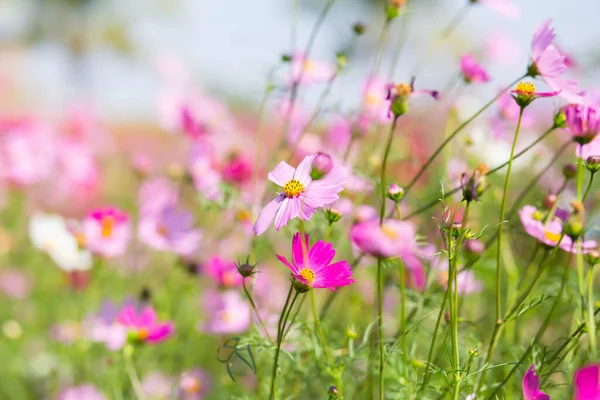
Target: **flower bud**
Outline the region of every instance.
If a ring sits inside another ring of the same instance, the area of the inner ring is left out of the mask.
[[[326,153],[322,152],[318,152],[314,158],[312,163],[312,167],[310,175],[313,180],[317,180],[322,178],[325,175],[330,172],[333,167],[333,162],[331,156]]]
[[[566,164],[563,168],[563,175],[567,181],[568,180],[572,179],[575,177],[577,173],[577,169],[575,165],[573,164]]]
[[[586,168],[593,174],[600,170],[600,155],[592,155],[587,158],[586,163]]]
[[[421,361],[423,360],[412,359],[411,363],[414,368],[418,368],[420,369],[425,367],[425,362]]]
[[[345,67],[347,64],[347,57],[345,53],[343,52],[338,52],[336,55],[336,66],[338,71]]]
[[[349,326],[348,327],[346,330],[346,336],[351,339],[356,339],[358,336],[355,326],[353,324]]]
[[[465,241],[465,250],[469,253],[473,255],[478,255],[484,252],[485,250],[485,244],[481,241],[477,239],[470,239]]]
[[[451,228],[450,228],[452,236],[455,238],[459,237],[462,231],[462,223],[459,221],[454,221],[452,224]]]
[[[566,126],[566,115],[565,111],[561,108],[555,116],[554,119],[554,128],[565,128]]]
[[[395,202],[399,202],[404,196],[404,189],[395,184],[391,184],[388,188],[386,194],[389,199]]]
[[[487,166],[482,162],[471,174],[463,173],[461,179],[461,184],[463,199],[468,202],[474,201],[478,201],[480,197],[483,193],[486,188],[486,176],[489,170]]]
[[[584,211],[583,204],[578,201],[572,201],[571,204],[571,213],[567,220],[564,229],[565,234],[567,235],[574,241],[581,237],[584,233]]]
[[[557,200],[558,202],[558,197],[554,194],[547,194],[544,199],[543,202],[543,204],[544,208],[548,209],[552,209],[556,204]]]
[[[337,387],[333,385],[329,387],[327,391],[330,396],[339,396],[339,391]]]
[[[256,264],[252,265],[247,262],[245,263],[238,263],[240,262],[236,263],[236,267],[240,275],[245,278],[251,276],[255,274],[255,268]]]
[[[587,263],[592,266],[594,266],[599,263],[600,263],[600,252],[597,250],[591,250],[584,254],[584,258]]]
[[[325,216],[328,221],[330,225],[334,223],[339,221],[341,219],[342,215],[340,211],[334,208],[329,208],[331,209],[325,209]]]
[[[446,311],[445,315],[444,313],[444,319],[446,323],[450,323],[451,319],[451,315],[449,311]]]
[[[291,62],[292,58],[291,55],[287,54],[282,54],[281,57],[281,61],[285,63],[287,63]]]
[[[352,28],[354,33],[359,36],[365,33],[366,29],[366,25],[360,22],[356,22],[353,26]]]
[[[400,13],[400,9],[405,5],[406,1],[407,0],[388,0],[388,4],[386,8],[386,16],[388,20],[389,21],[394,19],[398,17]]]

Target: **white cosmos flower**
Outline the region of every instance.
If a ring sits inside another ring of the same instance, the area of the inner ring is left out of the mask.
[[[62,269],[66,271],[83,270],[87,270],[91,268],[92,262],[92,257],[89,251],[81,249],[77,240],[73,233],[68,230],[66,221],[62,216],[49,214],[36,214],[30,219],[29,230],[30,238],[34,246],[48,254],[53,261]]]

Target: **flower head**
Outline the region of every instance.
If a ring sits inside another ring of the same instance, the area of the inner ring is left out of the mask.
[[[106,398],[94,385],[88,383],[77,386],[74,386],[61,391],[56,400],[105,400]]]
[[[527,106],[536,99],[540,97],[551,97],[557,95],[560,91],[550,92],[536,92],[536,88],[534,84],[530,82],[526,81],[521,81],[511,93],[513,94],[513,97],[518,105],[523,108]]]
[[[180,375],[179,384],[179,391],[180,397],[184,400],[201,400],[212,390],[212,383],[209,375],[201,369],[196,368],[191,370],[185,371]]]
[[[573,136],[573,140],[581,146],[589,144],[594,140],[600,131],[600,96],[594,92],[584,95],[583,103],[579,104],[569,104],[563,108],[566,126]]]
[[[94,210],[87,215],[83,222],[82,230],[84,243],[86,247],[93,252],[105,256],[119,256],[124,254],[131,237],[131,225],[129,217],[126,213],[119,209],[114,207],[107,207]]]
[[[220,292],[215,290],[205,291],[204,298],[204,306],[207,317],[207,322],[200,328],[204,331],[215,334],[229,334],[245,332],[249,328],[251,320],[251,311],[248,302],[242,297],[238,291],[230,290],[224,292]]]
[[[522,386],[523,390],[523,395],[525,400],[550,400],[550,396],[539,390],[539,377],[535,374],[534,365],[531,365],[527,372],[525,374],[523,378]]]
[[[203,265],[202,269],[203,273],[216,282],[219,286],[228,288],[235,287],[241,287],[243,278],[238,271],[236,264],[231,261],[227,261],[216,255],[212,257]]]
[[[592,364],[578,370],[575,374],[574,380],[575,392],[574,400],[600,400],[600,364]]]
[[[421,259],[429,255],[426,248],[421,247],[417,242],[416,237],[416,228],[414,224],[406,221],[388,220],[384,220],[381,226],[378,219],[361,222],[355,225],[351,228],[350,237],[353,243],[361,250],[373,256],[382,258],[399,257],[405,264],[407,269],[411,271],[414,284],[417,288],[421,289],[425,287],[426,280],[424,268]]]
[[[562,97],[570,101],[577,103],[581,101],[581,90],[575,81],[566,79],[561,76],[568,70],[567,61],[567,57],[563,55],[553,43],[555,36],[554,29],[550,27],[552,20],[548,19],[540,24],[537,28],[533,36],[531,47],[531,63],[527,74],[532,77],[540,76],[552,90],[558,93],[560,92]]]
[[[312,167],[316,154],[304,158],[302,162],[295,169],[285,162],[280,162],[268,176],[269,180],[283,187],[283,191],[277,194],[276,198],[263,208],[254,225],[254,231],[256,235],[263,234],[274,219],[277,231],[292,219],[297,217],[304,221],[309,220],[318,208],[332,203],[339,198],[338,193],[342,191],[342,185],[346,178],[347,170],[340,166],[335,166],[319,180],[312,180],[311,175]]]
[[[129,338],[135,342],[155,344],[167,339],[174,332],[174,326],[172,322],[159,322],[156,313],[152,307],[146,306],[138,313],[133,305],[126,305],[118,316],[118,322],[123,326],[127,328],[129,332]]]
[[[460,64],[460,68],[463,75],[465,81],[469,83],[484,83],[490,81],[490,76],[486,71],[477,61],[471,54],[466,54],[461,57]]]
[[[304,53],[297,53],[291,56],[292,70],[292,74],[291,83],[302,83],[306,84],[327,82],[335,73],[335,66],[330,63],[308,59]]]
[[[345,261],[341,261],[331,264],[336,253],[331,244],[323,241],[318,241],[311,248],[309,245],[309,238],[306,234],[303,241],[301,240],[300,233],[296,233],[293,238],[292,243],[292,260],[291,264],[284,256],[277,255],[277,258],[290,269],[295,280],[311,288],[328,288],[334,290],[338,287],[346,286],[354,282],[349,264]]]
[[[430,96],[437,100],[439,99],[439,92],[432,90],[414,90],[414,84],[415,78],[413,77],[409,83],[402,82],[400,83],[390,83],[386,86],[387,90],[387,95],[386,100],[390,100],[390,106],[388,112],[388,117],[393,115],[397,117],[407,112],[409,99],[413,95],[425,94]]]
[[[141,216],[139,224],[139,235],[141,240],[149,246],[157,250],[173,252],[180,255],[190,255],[198,250],[202,236],[202,232],[194,227],[194,217],[192,213],[186,210],[177,207],[173,205],[170,205],[165,207],[157,213],[150,213]]]

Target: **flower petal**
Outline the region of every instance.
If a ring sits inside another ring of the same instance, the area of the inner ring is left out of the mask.
[[[281,161],[268,175],[268,179],[280,186],[284,186],[290,180],[294,178],[294,173],[295,171],[293,167],[286,163],[287,162]]]
[[[254,225],[253,230],[256,235],[260,235],[265,232],[275,217],[283,202],[285,197],[280,195],[273,200],[265,206],[259,215]]]

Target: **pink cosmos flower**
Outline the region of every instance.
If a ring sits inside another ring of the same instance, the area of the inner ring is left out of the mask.
[[[253,166],[253,161],[240,154],[233,154],[224,164],[221,169],[221,174],[224,180],[231,183],[239,184],[243,184],[247,182],[252,178]]]
[[[144,343],[155,344],[162,342],[172,335],[174,330],[174,326],[172,322],[158,322],[156,313],[152,307],[146,306],[138,313],[133,305],[126,305],[123,309],[118,317],[118,322],[129,330],[129,336],[136,340]]]
[[[299,52],[291,56],[292,72],[291,83],[303,83],[305,84],[327,82],[335,73],[335,66],[329,63],[320,61],[315,61],[311,59],[307,59],[303,53]]]
[[[220,286],[226,288],[237,287],[241,287],[243,279],[238,271],[234,262],[227,261],[216,255],[208,260],[202,267],[202,272]]]
[[[304,221],[309,220],[318,208],[332,203],[339,198],[338,193],[343,190],[342,185],[347,177],[347,170],[343,167],[336,165],[325,175],[320,179],[314,181],[311,177],[312,164],[316,154],[304,158],[297,168],[295,169],[285,162],[280,162],[268,176],[269,180],[283,187],[283,192],[278,193],[277,197],[263,208],[254,225],[254,231],[256,235],[263,234],[274,219],[275,227],[278,231],[282,226],[286,226],[290,220],[297,217]]]
[[[577,371],[574,378],[575,393],[574,400],[600,400],[600,364],[593,364],[582,368]]]
[[[585,145],[593,141],[600,131],[600,93],[594,92],[587,92],[584,96],[581,104],[569,104],[563,108],[566,119],[566,126],[572,135],[574,140],[580,145]]]
[[[32,285],[32,281],[28,274],[25,273],[22,269],[14,268],[4,268],[0,270],[0,292],[11,298],[18,299],[24,299],[29,294]]]
[[[212,383],[209,375],[201,369],[194,369],[182,372],[179,381],[179,397],[184,400],[201,400],[212,390]]]
[[[123,255],[131,238],[131,224],[128,214],[121,210],[114,207],[107,207],[94,210],[87,215],[83,222],[82,230],[85,246],[91,251],[100,255],[110,257]]]
[[[463,270],[458,270],[457,279],[457,285],[459,294],[463,295],[467,295],[481,292],[483,289],[483,282],[477,279],[474,272],[471,270]],[[437,280],[440,285],[447,288],[449,278],[448,267],[448,262],[447,258],[439,257],[438,261],[431,265],[437,270],[438,274]]]
[[[517,99],[517,104],[519,104],[519,99],[523,98],[529,103],[535,99],[540,97],[542,98],[547,97],[551,97],[555,96],[560,93],[560,91],[544,92],[537,92],[534,84],[530,82],[525,81],[521,81],[514,90],[511,90],[511,94],[515,95],[513,98]]]
[[[221,183],[221,176],[216,168],[216,164],[210,144],[206,141],[196,141],[191,148],[188,167],[190,175],[192,176],[196,189],[209,200],[216,200],[221,196],[222,192],[220,185]]]
[[[506,17],[515,19],[521,17],[521,11],[519,7],[510,0],[471,0],[471,2],[476,3],[482,4],[486,6],[497,13]]]
[[[56,400],[106,400],[106,398],[94,385],[90,384],[83,384],[78,386],[74,386],[61,391]]]
[[[122,325],[118,322],[119,312],[116,305],[110,301],[105,301],[97,314],[88,316],[82,323],[83,327],[84,335],[88,340],[104,344],[108,350],[113,351],[120,350],[126,344],[128,332],[128,328]],[[133,307],[131,301],[125,304]]]
[[[560,239],[563,230],[561,220],[555,216],[555,217],[545,222],[543,213],[539,212],[534,206],[527,205],[519,210],[519,214],[523,227],[527,234],[535,238],[539,241],[551,247],[555,247]],[[573,244],[572,240],[569,236],[565,235],[560,243],[560,248],[564,251],[575,253],[577,249]],[[593,240],[587,240],[582,243],[582,251],[585,253],[596,248],[598,244]]]
[[[466,82],[473,83],[482,83],[490,81],[490,77],[486,71],[471,54],[466,54],[461,57],[460,64],[460,68],[464,78]]]
[[[399,257],[411,272],[416,287],[420,289],[424,289],[426,282],[426,278],[424,268],[421,259],[429,257],[431,253],[427,247],[420,246],[417,242],[416,237],[416,226],[411,222],[386,219],[380,227],[378,218],[359,223],[353,226],[350,231],[350,238],[355,245],[362,251],[376,257],[386,258]]]
[[[550,396],[539,390],[539,377],[535,374],[534,365],[531,365],[527,372],[525,374],[522,381],[523,395],[525,400],[550,400]]]
[[[251,320],[251,311],[248,303],[238,291],[230,290],[223,292],[211,290],[205,292],[204,297],[204,306],[207,317],[207,321],[201,329],[206,332],[217,334],[231,334],[244,332],[249,328]]]
[[[363,109],[363,114],[368,121],[373,121],[377,123],[385,123],[391,121],[391,116],[387,114],[390,108],[391,100],[387,98],[387,85],[383,79],[376,77],[372,77],[367,80],[364,90]]]
[[[165,251],[170,251],[183,256],[188,256],[194,253],[198,250],[202,236],[202,232],[198,229],[194,229],[194,217],[192,213],[173,205],[167,206],[157,213],[142,215],[139,224],[139,234],[140,240],[156,250]]]
[[[354,282],[349,264],[345,261],[341,261],[331,264],[336,252],[330,243],[326,243],[321,240],[317,242],[311,248],[309,245],[309,237],[306,233],[303,244],[301,240],[300,233],[296,233],[293,238],[292,243],[292,261],[291,265],[284,256],[277,255],[278,259],[291,270],[293,277],[298,281],[312,288],[328,288],[335,291],[335,288],[349,285]]]
[[[169,399],[172,394],[173,385],[175,384],[175,379],[171,376],[159,371],[153,371],[145,375],[141,383],[142,392],[148,400],[162,400]]]
[[[550,27],[552,20],[548,19],[540,24],[537,28],[533,36],[531,48],[531,57],[532,63],[529,68],[531,77],[540,76],[553,91],[560,92],[561,97],[575,103],[581,102],[581,90],[576,81],[563,78],[562,75],[567,71],[567,59],[556,47],[553,43],[555,36],[554,29]]]
[[[173,181],[166,178],[154,178],[145,181],[140,187],[138,194],[138,206],[141,214],[155,214],[160,212],[166,207],[177,203],[179,196],[177,188]]]

